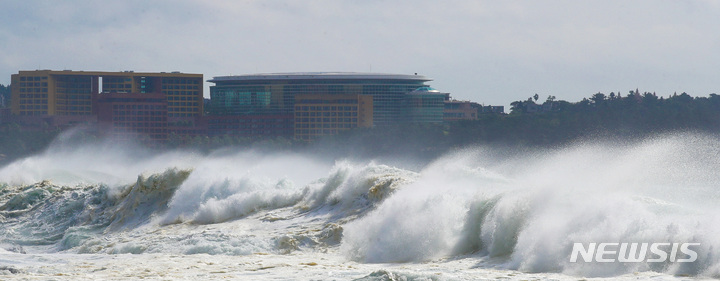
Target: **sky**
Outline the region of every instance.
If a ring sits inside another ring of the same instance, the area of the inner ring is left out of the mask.
[[[418,74],[434,79],[428,84],[461,100],[471,100],[487,105],[508,105],[514,101],[527,99],[537,93],[543,100],[551,94],[561,100],[575,102],[599,92],[627,92],[636,89],[664,96],[684,92],[696,97],[720,92],[720,1],[710,0],[545,0],[541,1],[429,0],[346,0],[308,1],[290,0],[134,0],[112,1],[78,0],[53,1],[31,0],[0,0],[0,84],[10,84],[10,75],[22,70],[48,69],[59,70],[166,72],[203,73],[206,80],[216,76],[285,72],[316,72],[325,71]]]

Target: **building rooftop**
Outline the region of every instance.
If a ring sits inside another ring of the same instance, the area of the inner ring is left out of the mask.
[[[255,81],[278,80],[396,80],[431,81],[431,79],[421,75],[390,74],[376,73],[341,72],[295,72],[293,73],[276,73],[256,74],[244,75],[222,76],[212,77],[214,78],[207,81],[209,82],[240,81]]]
[[[44,69],[40,70],[22,70],[17,73],[24,75],[31,75],[39,73],[49,74],[56,75],[79,75],[102,76],[134,76],[169,77],[195,77],[202,76],[202,74],[185,73],[177,71],[167,72],[136,72],[131,70],[119,71],[89,71],[57,70],[53,70]]]

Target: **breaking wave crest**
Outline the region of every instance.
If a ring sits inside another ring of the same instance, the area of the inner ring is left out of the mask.
[[[146,177],[141,175],[133,185],[110,187],[103,185],[81,185],[73,187],[56,185],[48,181],[26,186],[6,186],[1,190],[0,207],[0,220],[5,227],[0,232],[4,240],[23,246],[42,245],[53,245],[62,250],[74,247],[81,241],[95,233],[119,230],[136,227],[148,222],[153,214],[163,211],[166,207],[166,203],[172,196],[175,190],[189,175],[190,171],[170,169],[163,173]]]
[[[202,253],[217,254],[250,254],[256,252],[284,252],[298,250],[304,246],[331,246],[339,244],[342,236],[342,223],[351,220],[375,207],[403,184],[413,180],[415,173],[397,168],[371,163],[361,164],[344,161],[337,162],[326,175],[312,178],[308,175],[293,178],[304,184],[297,184],[288,176],[268,172],[266,167],[292,166],[296,163],[279,163],[293,157],[268,157],[262,160],[244,158],[256,154],[240,153],[201,159],[193,169],[168,168],[165,172],[138,176],[135,184],[110,186],[103,184],[79,183],[73,186],[44,181],[30,185],[1,185],[0,217],[7,230],[0,233],[6,248],[45,245],[44,249],[88,253],[135,253],[177,251],[188,254]],[[230,223],[255,215],[266,221],[281,221],[304,216],[326,217],[326,223],[308,231],[277,233],[264,238],[233,237],[219,231],[211,233],[206,225]],[[182,229],[188,233],[179,237],[154,237],[154,233],[162,233],[163,229]],[[312,159],[297,157],[309,167],[319,166]],[[148,235],[139,241],[128,241],[128,236],[138,237]]]
[[[476,259],[478,266],[498,267],[529,272],[555,272],[583,276],[615,276],[644,270],[683,275],[720,276],[720,237],[720,207],[716,206],[720,195],[720,160],[720,139],[707,136],[678,135],[661,137],[630,143],[582,143],[552,150],[530,151],[481,147],[449,153],[416,171],[374,162],[326,159],[308,155],[226,151],[208,155],[176,152],[136,157],[135,168],[125,167],[133,158],[121,155],[116,163],[109,159],[88,159],[81,151],[49,152],[13,163],[0,171],[0,246],[11,251],[65,251],[79,253],[160,253],[246,255],[256,253],[290,253],[294,251],[335,251],[354,261],[369,263],[430,261],[461,258]],[[601,263],[569,262],[574,243],[607,243],[697,243],[698,262],[685,264],[668,262]],[[380,270],[364,278],[369,280],[394,278],[397,274]],[[114,165],[123,166],[106,184],[99,175],[112,173]],[[25,172],[25,169],[42,169],[49,165],[55,172],[39,171]],[[59,156],[73,164],[58,167]],[[62,175],[64,170],[71,170],[72,177]],[[24,182],[42,176],[35,184]]]
[[[640,143],[579,145],[552,151],[518,154],[500,160],[482,149],[445,156],[423,170],[419,179],[397,192],[371,213],[344,226],[345,233],[341,249],[352,259],[364,262],[411,262],[470,255],[503,267],[528,272],[557,272],[585,276],[610,276],[648,270],[673,274],[719,276],[720,258],[715,250],[720,246],[720,238],[713,234],[720,232],[720,210],[715,203],[720,196],[720,176],[715,171],[719,168],[720,142],[711,137],[683,136],[652,139]],[[699,243],[697,263],[650,262],[572,263],[570,257],[575,242],[583,243]],[[481,167],[471,173],[468,167]]]

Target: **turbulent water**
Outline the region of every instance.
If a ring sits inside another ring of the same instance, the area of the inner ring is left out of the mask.
[[[427,163],[399,159],[367,161],[325,158],[317,155],[224,150],[209,154],[185,152],[152,153],[106,143],[74,147],[56,143],[44,153],[13,162],[0,170],[0,279],[72,280],[83,279],[257,279],[386,280],[566,279],[593,277],[632,279],[720,278],[720,139],[711,136],[671,135],[633,142],[585,142],[561,148],[540,151],[476,147],[456,151]],[[698,243],[696,262],[569,262],[575,243],[655,243]]]

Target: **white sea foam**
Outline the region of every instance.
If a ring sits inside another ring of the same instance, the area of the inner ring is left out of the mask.
[[[103,255],[133,254],[153,265],[153,255],[179,255],[179,264],[197,260],[196,255],[209,254],[223,264],[228,256],[242,256],[247,260],[287,261],[291,255],[300,255],[307,262],[284,265],[279,261],[258,279],[268,279],[292,273],[326,258],[334,261],[326,269],[345,273],[339,279],[435,278],[431,268],[450,268],[440,272],[443,278],[474,279],[464,271],[487,276],[528,278],[520,272],[535,272],[561,279],[575,276],[634,277],[625,275],[639,272],[720,277],[720,208],[716,203],[720,196],[720,160],[720,140],[714,137],[681,135],[660,137],[632,143],[584,143],[551,150],[535,151],[500,150],[486,147],[469,148],[442,156],[418,171],[372,162],[327,159],[300,154],[226,150],[207,155],[186,152],[132,153],[133,148],[116,149],[103,145],[80,148],[57,147],[41,154],[20,160],[0,169],[0,208],[0,259],[22,257],[7,273],[22,277],[25,272],[63,272],[62,266],[36,260],[71,259],[78,265],[91,259],[106,260],[96,263],[98,268],[110,266],[112,258]],[[669,263],[571,263],[569,259],[574,242],[648,242],[699,243],[697,262],[689,264]],[[237,270],[264,268],[245,265]],[[343,263],[352,263],[354,268],[340,268]],[[408,273],[402,266],[424,273]],[[190,276],[190,269],[178,276]],[[504,273],[493,276],[492,269]],[[100,278],[118,275],[98,274]],[[79,266],[72,272],[84,272]]]
[[[717,254],[711,253],[720,246],[720,239],[710,234],[719,232],[720,209],[714,203],[719,193],[720,176],[716,172],[720,163],[711,155],[718,155],[720,144],[715,139],[695,136],[659,138],[635,144],[618,144],[582,145],[506,159],[474,160],[483,158],[484,151],[462,152],[457,155],[447,155],[421,172],[421,176],[416,182],[393,195],[376,210],[365,217],[346,224],[342,249],[351,259],[367,262],[391,262],[424,261],[471,252],[496,258],[503,267],[532,272],[562,272],[574,275],[595,276],[612,276],[630,272],[651,270],[676,274],[716,274]],[[568,262],[573,242],[609,242],[696,242],[702,245],[699,254],[704,261],[692,264],[655,264],[641,263],[581,264]],[[483,173],[460,175],[456,173],[475,169]],[[686,146],[687,141],[694,143],[692,150]],[[471,167],[481,165],[476,169],[461,168],[457,166]]]

